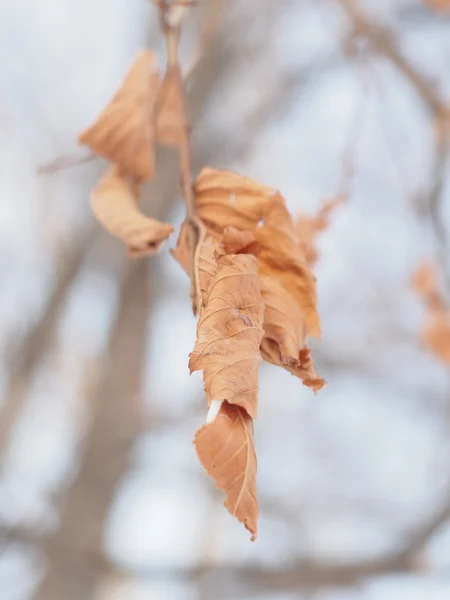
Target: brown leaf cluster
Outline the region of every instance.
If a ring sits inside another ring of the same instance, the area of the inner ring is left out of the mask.
[[[256,483],[257,461],[254,446],[254,421],[258,408],[258,373],[261,360],[283,367],[316,392],[326,383],[315,372],[307,337],[320,335],[320,322],[317,310],[316,281],[311,268],[311,252],[316,232],[324,229],[330,208],[325,207],[320,215],[301,230],[295,224],[282,196],[275,190],[232,172],[207,168],[202,170],[191,189],[187,133],[189,129],[181,71],[171,60],[163,77],[156,71],[154,54],[146,49],[135,60],[118,91],[93,124],[80,135],[79,141],[110,162],[107,172],[92,192],[91,204],[94,215],[103,227],[126,244],[130,258],[155,254],[173,230],[172,226],[143,215],[139,207],[139,195],[143,182],[153,178],[155,169],[155,144],[178,148],[181,156],[187,216],[172,254],[190,277],[194,313],[198,314],[197,339],[189,360],[190,372],[202,370],[208,408],[207,423],[197,431],[194,441],[200,461],[208,473],[225,493],[225,506],[256,538],[258,514]]]
[[[450,310],[446,308],[444,300],[440,291],[435,270],[431,264],[423,264],[415,273],[412,280],[412,287],[422,298],[426,306],[426,316],[424,325],[421,334],[422,343],[433,355],[446,365],[450,365]]]
[[[96,218],[109,231],[125,242],[132,257],[154,254],[174,229],[170,226],[142,215],[138,207],[138,193],[142,182],[153,178],[155,170],[155,143],[167,146],[178,146],[182,136],[189,126],[184,104],[182,78],[178,67],[169,66],[162,80],[155,67],[156,57],[152,51],[144,50],[137,56],[119,89],[92,125],[80,134],[79,142],[106,159],[113,165],[93,192],[91,204]]]
[[[197,213],[211,236],[217,238],[222,235],[226,227],[231,226],[243,232],[250,233],[254,239],[252,251],[258,254],[258,262],[261,290],[265,306],[264,327],[265,334],[261,347],[262,356],[267,361],[285,368],[302,379],[304,383],[316,391],[324,385],[324,381],[316,374],[306,343],[307,335],[320,336],[320,323],[317,311],[316,280],[302,250],[292,217],[287,209],[284,198],[275,190],[232,172],[203,168],[195,183]]]
[[[258,371],[261,360],[281,366],[301,379],[305,384],[317,392],[325,383],[316,373],[307,340],[310,335],[320,336],[320,321],[317,313],[316,282],[284,199],[276,190],[234,173],[207,168],[202,170],[196,179],[194,187],[197,223],[188,219],[183,225],[173,255],[194,282],[195,305],[199,314],[196,345],[190,356],[190,371],[202,370],[205,390],[209,409],[207,423],[197,433],[194,441],[200,461],[226,495],[225,507],[251,530],[253,540],[257,534],[256,459],[253,442],[253,419],[257,416]]]

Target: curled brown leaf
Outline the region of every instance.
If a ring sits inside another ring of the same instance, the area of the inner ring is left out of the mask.
[[[155,254],[159,251],[164,240],[166,240],[173,231],[173,227],[169,225],[143,215],[138,208],[134,189],[128,178],[121,175],[117,167],[113,167],[107,173],[92,192],[91,205],[94,214],[99,222],[111,233],[126,243],[131,257],[136,257]]]
[[[261,354],[263,359],[273,364],[283,367],[302,380],[305,385],[312,388],[315,393],[325,385],[325,381],[317,375],[311,355],[310,349],[305,346],[305,340],[306,334],[302,312],[292,296],[281,283],[272,277],[261,276],[260,280],[262,297],[265,305],[264,320],[264,336],[261,346]]]
[[[429,312],[422,333],[422,341],[425,347],[437,358],[446,365],[450,365],[450,311],[438,310]]]
[[[225,506],[229,512],[245,525],[252,535],[252,542],[257,538],[258,504],[256,490],[256,481],[257,461],[254,446],[254,431],[252,418],[242,408],[224,401],[220,406],[219,412],[212,421],[206,424],[197,431],[194,441],[200,461],[207,472],[216,482],[217,487],[226,493]]]
[[[195,183],[197,213],[213,235],[221,236],[226,227],[231,226],[243,231],[252,231],[261,250],[258,257],[261,273],[269,275],[280,280],[290,292],[303,311],[303,315],[308,335],[320,336],[320,321],[317,313],[316,280],[299,245],[298,239],[292,218],[287,208],[283,197],[275,190],[232,172],[208,168],[201,171]]]
[[[413,290],[422,297],[428,307],[428,308],[439,309],[444,309],[444,300],[440,291],[437,279],[436,269],[429,263],[423,263],[414,274],[411,282]]]
[[[79,142],[89,147],[97,154],[120,166],[122,171],[141,180],[147,180],[153,178],[154,168],[154,154],[153,145],[154,135],[152,115],[159,87],[159,76],[154,67],[155,55],[149,50],[145,50],[136,58],[121,87],[94,123],[79,136]]]
[[[253,255],[221,255],[217,253],[214,259],[218,267],[215,274],[211,279],[210,265],[204,270],[211,282],[205,295],[203,291],[204,307],[200,314],[197,330],[197,341],[189,361],[190,371],[203,370],[203,377],[208,406],[215,400],[226,400],[230,403],[242,406],[251,417],[255,417],[257,412],[258,372],[261,357],[259,348],[263,334],[262,328],[264,307],[261,297],[257,261]]]

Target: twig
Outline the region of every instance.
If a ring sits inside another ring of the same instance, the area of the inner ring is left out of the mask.
[[[356,0],[335,0],[345,13],[350,20],[355,31],[368,40],[373,48],[381,55],[388,59],[409,82],[414,88],[424,102],[433,113],[448,113],[448,108],[434,88],[431,82],[417,69],[408,60],[397,45],[393,32],[387,27],[371,20],[360,8]]]
[[[182,118],[183,125],[180,131],[179,149],[183,187],[183,197],[186,205],[187,219],[189,226],[189,246],[191,253],[191,296],[194,314],[196,314],[198,306],[197,293],[196,254],[199,247],[204,228],[196,216],[195,201],[192,184],[191,152],[189,134],[190,127],[189,123],[184,83],[182,78],[178,55],[181,26],[187,9],[187,5],[168,5],[166,1],[159,4],[161,29],[165,37],[167,52],[167,73],[173,72],[173,85],[176,85],[181,102]]]
[[[99,159],[98,155],[92,154],[82,156],[75,154],[60,157],[52,162],[39,166],[37,170],[38,175],[43,175],[56,173],[56,172],[70,168],[79,166],[86,163],[92,162]]]

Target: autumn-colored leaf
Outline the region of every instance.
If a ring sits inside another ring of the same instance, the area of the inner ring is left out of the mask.
[[[197,340],[189,362],[191,371],[202,370],[207,401],[209,409],[207,423],[197,433],[194,441],[202,464],[226,495],[225,505],[231,514],[236,516],[252,532],[252,540],[256,537],[258,506],[256,495],[256,458],[253,445],[253,419],[257,414],[258,371],[261,360],[260,346],[263,335],[262,327],[264,307],[261,296],[256,256],[237,253],[248,250],[254,240],[252,235],[229,228],[219,244],[209,235],[205,236],[196,250],[196,266],[200,314],[197,329]],[[234,254],[226,254],[232,249]]]
[[[153,143],[154,139],[153,120],[153,110],[159,87],[159,76],[154,67],[155,57],[151,51],[145,50],[137,57],[119,90],[94,123],[79,136],[79,142],[90,147],[97,154],[120,166],[122,171],[141,180],[147,180],[153,178],[154,168],[154,156]]]
[[[450,0],[426,0],[430,7],[437,12],[440,12],[445,13],[450,12]]]
[[[315,216],[300,215],[295,222],[295,227],[301,249],[309,265],[315,265],[318,259],[318,254],[316,246],[316,240],[317,234],[328,228],[330,215],[344,202],[345,196],[336,196],[326,202]]]
[[[306,334],[302,312],[292,296],[279,281],[272,277],[261,276],[260,281],[262,298],[265,306],[264,319],[264,330],[265,334],[261,346],[261,354],[264,360],[273,364],[283,367],[301,379],[306,386],[310,387],[316,392],[325,385],[325,381],[317,375],[312,359],[310,349],[305,346],[305,340]]]
[[[162,82],[155,110],[155,119],[156,139],[160,144],[168,146],[178,146],[185,135],[189,125],[188,119],[185,110],[184,94],[182,76],[179,67],[169,67]]]
[[[414,291],[421,296],[429,308],[440,309],[444,309],[444,302],[438,285],[436,272],[434,267],[428,263],[423,263],[414,274],[411,281]]]
[[[262,250],[258,242],[257,242],[253,233],[249,231],[239,231],[232,227],[227,227],[224,231],[221,242],[221,246],[226,254],[250,254],[257,255]]]
[[[270,209],[275,202],[282,200],[272,188],[262,185],[248,178],[243,177],[231,171],[223,171],[205,167],[199,174],[195,182],[195,189],[197,213],[206,225],[220,235],[226,227],[231,226],[243,231],[248,230],[253,232],[267,215]]]
[[[424,326],[421,335],[422,342],[426,348],[445,364],[450,365],[450,311],[446,306],[444,298],[440,291],[437,279],[436,269],[429,263],[423,263],[417,270],[413,276],[412,281],[412,286],[415,292],[421,296],[425,303],[427,312]]]
[[[225,401],[220,404],[219,412],[212,421],[206,424],[197,431],[194,441],[199,459],[209,475],[215,479],[217,487],[225,491],[226,495],[225,506],[229,512],[245,525],[252,535],[252,542],[257,538],[258,504],[256,493],[256,478],[257,462],[253,438],[254,432],[252,418],[241,408]]]
[[[134,189],[128,178],[120,175],[117,167],[112,167],[93,191],[91,199],[92,210],[98,221],[111,233],[125,242],[129,250],[129,256],[134,257],[154,254],[159,251],[163,242],[173,231],[173,227],[143,215],[138,208]]]
[[[450,311],[440,310],[430,312],[425,323],[422,334],[422,340],[425,346],[440,360],[445,364],[450,365]]]
[[[255,230],[255,236],[262,248],[259,258],[260,270],[261,274],[268,275],[282,282],[284,286],[291,294],[302,311],[306,334],[314,336],[320,336],[320,321],[317,308],[316,279],[299,248],[291,216],[283,205],[276,205],[269,213],[263,226]]]
[[[320,336],[320,321],[317,313],[316,280],[308,265],[300,247],[292,218],[286,207],[284,198],[275,190],[232,172],[208,168],[201,171],[195,183],[197,213],[213,235],[220,236],[226,227],[231,226],[241,230],[248,230],[252,232],[261,249],[258,259],[261,273],[269,275],[282,281],[301,308],[308,335]]]
[[[261,357],[259,349],[263,334],[262,330],[264,306],[261,298],[257,260],[253,255],[222,255],[216,252],[215,259],[217,270],[204,297],[204,307],[200,314],[197,330],[197,341],[189,361],[190,371],[203,370],[203,377],[208,406],[215,400],[226,400],[230,403],[242,406],[251,417],[255,417],[257,412],[258,372]]]

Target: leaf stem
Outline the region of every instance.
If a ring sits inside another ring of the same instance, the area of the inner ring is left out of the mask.
[[[179,144],[180,162],[182,181],[182,193],[186,207],[186,219],[189,225],[188,242],[191,254],[191,296],[194,314],[197,314],[198,306],[197,277],[195,265],[196,261],[196,251],[201,241],[204,231],[203,225],[196,216],[195,198],[193,192],[191,151],[190,140],[190,128],[184,83],[179,62],[179,44],[182,22],[190,2],[179,4],[169,4],[167,0],[160,0],[159,4],[161,29],[166,40],[167,56],[167,70],[174,73],[174,80],[181,102],[182,117],[183,125]]]

